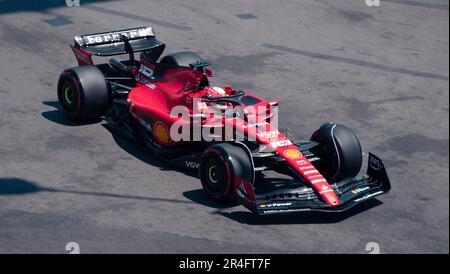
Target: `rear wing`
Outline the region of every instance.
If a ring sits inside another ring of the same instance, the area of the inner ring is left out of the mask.
[[[160,46],[164,47],[164,44],[154,37],[155,35],[151,27],[138,27],[140,28],[127,29],[109,32],[98,33],[75,36],[75,41],[73,46],[71,46],[80,65],[92,65],[92,56],[111,56],[129,53],[126,50],[124,42],[120,40],[120,36],[123,35],[127,37],[131,46],[132,46],[134,52],[146,51],[154,48]]]

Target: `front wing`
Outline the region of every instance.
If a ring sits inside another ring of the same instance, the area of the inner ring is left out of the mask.
[[[293,189],[279,189],[275,191],[255,194],[255,202],[250,204],[245,204],[249,209],[259,215],[263,215],[310,211],[339,212],[347,210],[357,204],[373,198],[390,191],[391,186],[383,163],[381,159],[369,152],[367,174],[361,178],[349,178],[336,183],[332,184],[333,189],[340,201],[340,205],[336,206],[330,206],[323,201],[312,188],[304,186]]]

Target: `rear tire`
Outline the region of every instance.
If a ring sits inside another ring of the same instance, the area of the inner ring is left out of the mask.
[[[329,182],[336,182],[349,177],[355,177],[360,171],[362,164],[362,152],[359,140],[354,132],[349,128],[343,125],[330,123],[326,123],[320,127],[320,129],[313,133],[311,140],[319,143],[320,145],[311,151],[322,159],[313,163],[315,166]]]
[[[178,67],[190,68],[190,64],[192,64],[203,60],[197,53],[189,51],[186,51],[182,52],[178,52],[167,55],[162,58],[161,63],[167,65],[167,66]]]
[[[207,148],[203,154],[199,169],[202,186],[205,192],[210,199],[217,202],[227,203],[235,203],[236,199],[234,191],[234,186],[235,178],[241,178],[248,181],[253,184],[254,178],[254,170],[251,160],[245,150],[239,146],[228,143],[222,143],[213,145]]]
[[[67,119],[75,121],[90,120],[98,119],[101,115],[102,116],[110,104],[110,93],[106,82],[102,72],[96,66],[83,66],[67,69],[61,74],[58,83],[58,88],[57,92],[58,96],[58,100],[61,105]]]

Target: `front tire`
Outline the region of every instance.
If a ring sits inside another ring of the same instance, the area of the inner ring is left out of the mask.
[[[248,181],[253,184],[255,175],[253,166],[250,157],[242,147],[228,143],[222,143],[213,145],[207,148],[203,154],[199,169],[202,186],[204,191],[211,200],[224,203],[234,203],[236,200],[234,189],[234,184],[236,179],[240,179]]]
[[[320,127],[320,129],[313,133],[311,140],[319,143],[318,147],[311,151],[321,159],[313,164],[329,182],[336,182],[349,177],[355,177],[360,171],[362,164],[362,152],[359,140],[354,132],[349,128],[343,125],[331,123],[326,123]]]

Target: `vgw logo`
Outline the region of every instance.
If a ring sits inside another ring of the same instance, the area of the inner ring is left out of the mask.
[[[190,161],[185,161],[185,164],[187,168],[196,169],[198,169],[200,166],[200,164],[196,162]]]
[[[366,5],[370,7],[379,7],[380,5],[380,0],[365,0]]]
[[[75,7],[73,6],[79,7],[80,5],[80,0],[66,0],[66,5],[69,7]]]

